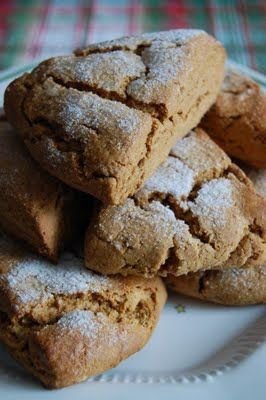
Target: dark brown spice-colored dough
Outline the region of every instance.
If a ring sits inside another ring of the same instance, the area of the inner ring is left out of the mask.
[[[266,247],[265,238],[266,204],[264,199],[256,193],[251,181],[209,137],[203,130],[197,129],[176,143],[167,159],[145,183],[139,191],[121,206],[102,206],[88,228],[85,240],[85,262],[90,268],[101,273],[111,274],[115,273],[139,275],[149,277],[157,275],[165,276],[170,273],[176,276],[212,268],[239,267],[261,265],[266,261]]]
[[[228,70],[219,95],[215,103],[202,119],[200,125],[216,142],[220,146],[231,156],[243,161],[249,165],[258,168],[266,168],[266,95],[259,85],[248,77],[242,75],[235,71]]]
[[[77,192],[43,171],[30,155],[20,138],[14,131],[8,123],[3,120],[0,124],[0,227],[14,236],[25,241],[39,253],[54,261],[58,258],[60,251],[68,241],[72,240],[84,227],[89,218],[90,204],[83,194]]]
[[[137,277],[103,277],[84,268],[82,260],[68,253],[64,254],[57,267],[29,253],[24,248],[1,236],[0,241],[0,338],[12,356],[47,387],[56,388],[67,386],[81,381],[112,368],[123,360],[141,349],[149,339],[156,325],[162,308],[166,300],[166,292],[163,282],[158,278],[147,280]]]
[[[224,73],[225,51],[216,40],[202,31],[186,30],[175,30],[119,39],[90,46],[75,55],[53,58],[42,63],[30,74],[26,74],[11,83],[5,92],[5,109],[9,122],[18,129],[33,157],[50,173],[71,186],[91,194],[107,204],[122,204],[128,196],[133,195],[154,171],[158,165],[164,161],[177,138],[184,136],[190,129],[197,125],[204,114],[214,102],[218,94]]]

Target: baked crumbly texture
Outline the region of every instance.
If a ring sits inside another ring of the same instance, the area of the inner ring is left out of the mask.
[[[234,305],[239,306],[243,305],[260,304],[266,303],[266,266],[259,266],[255,268],[253,267],[238,269],[240,268],[231,268],[227,270],[216,270],[200,271],[196,273],[189,273],[180,277],[176,277],[169,275],[165,280],[168,287],[179,293],[199,299],[224,305]]]
[[[265,227],[266,215],[266,204],[264,199],[256,193],[252,183],[246,176],[210,138],[203,130],[197,129],[177,142],[166,161],[158,168],[154,174],[136,194],[122,205],[102,207],[88,228],[85,240],[85,262],[92,270],[108,274],[116,273],[138,275],[149,277],[157,275],[165,276],[170,273],[177,276],[190,272],[212,268],[238,267],[262,265],[266,259]]]
[[[88,218],[86,218],[90,204],[80,195],[40,169],[39,165],[33,160],[21,140],[7,122],[3,120],[0,124],[0,227],[18,238],[22,239],[32,246],[36,251],[56,262],[60,251],[65,244],[77,234],[81,227]]]
[[[256,82],[249,78],[234,71],[228,70],[219,95],[215,103],[204,117],[200,124],[203,129],[231,156],[239,159],[256,168],[266,168],[266,95]]]
[[[245,167],[245,171],[250,180],[252,181],[255,187],[257,192],[262,196],[266,198],[266,169],[261,169],[249,168]]]
[[[5,94],[5,109],[9,122],[20,131],[26,144],[33,156],[46,170],[71,186],[91,194],[107,204],[121,204],[128,196],[133,195],[154,171],[158,165],[164,161],[177,138],[184,136],[189,130],[198,124],[201,118],[214,102],[220,89],[224,74],[225,50],[216,40],[202,31],[192,30],[174,30],[170,31],[123,38],[92,45],[74,55],[53,58],[43,62],[30,74],[26,74],[11,83]]]
[[[232,268],[225,270],[219,270],[202,271],[195,273],[191,273],[178,277],[168,275],[165,281],[167,285],[174,291],[203,300],[226,305],[242,305],[266,303],[266,265],[240,269]],[[266,197],[266,177],[265,170],[258,170],[246,168],[246,172],[254,184],[255,188],[262,196]]]
[[[159,278],[148,280],[136,277],[106,277],[98,275],[84,268],[82,260],[69,253],[63,255],[57,267],[24,251],[16,245],[9,242],[6,238],[1,238],[0,245],[0,338],[14,358],[45,385],[50,388],[57,388],[77,383],[111,368],[143,347],[148,340],[157,322],[161,310],[166,300],[166,291],[162,282]]]

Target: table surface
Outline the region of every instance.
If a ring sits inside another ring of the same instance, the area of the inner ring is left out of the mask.
[[[75,48],[85,45],[89,43],[142,32],[179,28],[201,28],[216,36],[225,46],[231,59],[261,72],[266,72],[266,1],[251,0],[241,1],[222,0],[188,0],[184,1],[172,0],[163,1],[157,0],[12,0],[0,0],[0,70],[28,63],[55,55],[69,53]]]

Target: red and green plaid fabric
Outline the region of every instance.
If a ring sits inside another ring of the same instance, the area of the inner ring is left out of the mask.
[[[245,65],[266,73],[266,0],[258,1],[254,0],[246,1],[224,1],[212,0],[206,1],[194,0],[182,1],[170,0],[166,1],[152,0],[67,0],[0,0],[0,70],[16,65],[24,64],[59,54],[69,53],[75,48],[82,46],[88,43],[146,31],[152,31],[176,28],[201,28],[216,36],[225,46],[231,59]]]

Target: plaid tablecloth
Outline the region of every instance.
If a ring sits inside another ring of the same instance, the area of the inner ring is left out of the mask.
[[[201,28],[215,35],[225,46],[231,59],[260,71],[266,73],[266,0],[258,1],[254,0],[246,1],[224,1],[212,0],[206,1],[194,0],[182,1],[170,0],[166,1],[152,0],[67,0],[0,0],[0,69],[6,68],[46,58],[53,55],[69,53],[75,48],[82,46],[88,43],[146,31],[151,31],[175,28]]]

